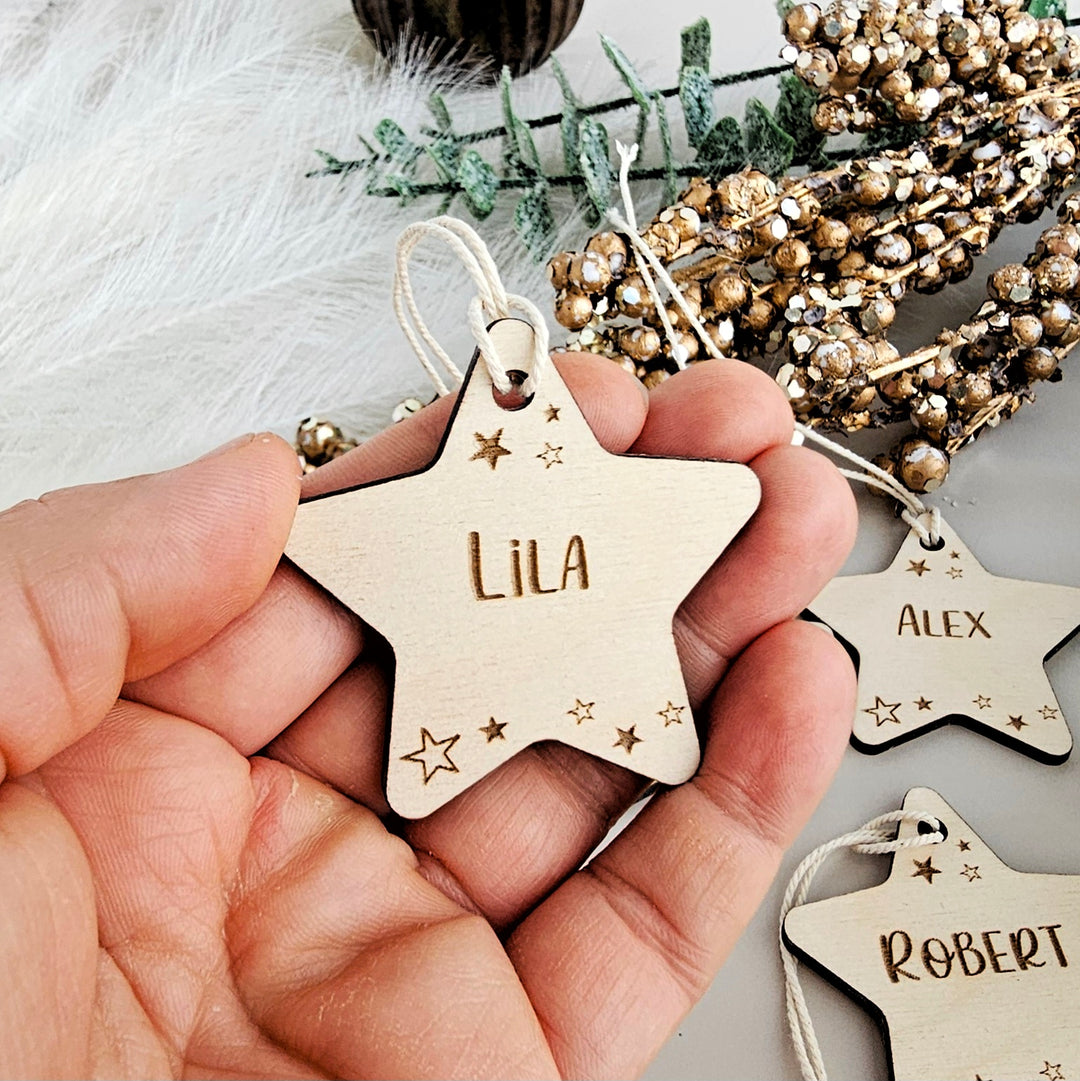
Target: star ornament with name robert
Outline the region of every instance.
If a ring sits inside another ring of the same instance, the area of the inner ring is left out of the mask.
[[[613,455],[600,446],[553,364],[545,368],[538,393],[520,409],[504,409],[495,399],[488,367],[474,358],[435,460],[418,472],[311,499],[300,505],[285,553],[298,567],[387,638],[397,658],[385,779],[390,806],[407,819],[426,816],[533,742],[555,739],[669,785],[684,782],[696,771],[700,753],[672,633],[674,610],[755,511],[761,494],[751,469],[736,463]],[[506,370],[529,368],[534,332],[520,320],[501,320],[489,330]]]
[[[1020,873],[1005,865],[937,793],[920,787],[907,793],[903,809],[929,814],[946,828],[942,842],[895,852],[888,880],[872,888],[795,907],[784,920],[783,939],[796,956],[878,1015],[886,1035],[893,1079],[902,1080],[1038,1079],[1051,1066],[1064,1079],[1080,1077],[1080,1027],[1076,1022],[1076,1004],[1080,997],[1080,875]],[[918,823],[902,823],[899,838],[916,836]]]
[[[858,659],[858,698],[851,742],[861,751],[875,753],[949,722],[964,725],[1048,763],[1064,762],[1073,747],[1071,735],[1042,663],[1073,636],[1080,624],[1080,592],[1078,588],[1002,578],[985,571],[952,529],[942,520],[940,549],[927,551],[914,531],[909,532],[891,566],[881,573],[844,576],[833,579],[809,606],[810,614],[828,625]]]

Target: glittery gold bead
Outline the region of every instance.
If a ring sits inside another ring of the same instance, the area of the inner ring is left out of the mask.
[[[973,268],[973,257],[961,243],[942,250],[938,257],[939,263],[944,274],[951,280],[961,280],[969,276]]]
[[[847,225],[844,221],[834,218],[820,218],[817,223],[812,234],[812,240],[819,253],[826,251],[836,254],[843,252],[847,247],[851,239],[851,232]]]
[[[909,438],[901,443],[897,451],[897,474],[904,485],[912,491],[921,493],[935,490],[945,481],[949,470],[949,456],[943,449],[921,438]]]
[[[328,458],[333,459],[337,458],[357,448],[358,444],[357,440],[347,439],[344,438],[331,445],[328,449]]]
[[[298,428],[296,438],[296,446],[307,460],[317,465],[329,459],[330,447],[344,439],[341,429],[328,420],[312,417],[303,419]]]
[[[1031,15],[1026,12],[1017,12],[1006,17],[1003,35],[1009,46],[1016,53],[1030,48],[1038,36],[1039,32],[1038,21]]]
[[[738,270],[732,269],[715,274],[709,281],[707,288],[710,302],[717,312],[726,315],[743,307],[749,295],[749,287],[747,282]]]
[[[681,365],[697,358],[701,347],[699,339],[694,333],[681,329],[674,329],[674,341],[663,345],[662,349],[664,353]]]
[[[1025,347],[1032,347],[1038,344],[1043,334],[1043,323],[1035,314],[1014,314],[1010,321],[1010,332],[1017,343]]]
[[[950,350],[947,346],[931,359],[918,367],[917,372],[926,387],[936,390],[942,389],[957,370],[957,365]]]
[[[763,297],[756,297],[747,308],[743,318],[746,326],[753,332],[757,334],[763,334],[770,330],[776,319],[777,313],[773,305]]]
[[[940,432],[949,421],[948,400],[944,395],[932,393],[916,399],[911,412],[911,421],[918,428],[931,432]]]
[[[1062,300],[1055,300],[1049,304],[1043,312],[1041,317],[1046,335],[1050,337],[1064,342],[1079,322],[1076,314],[1069,304]]]
[[[886,234],[877,240],[873,249],[873,257],[875,261],[886,267],[895,267],[905,264],[911,260],[912,254],[912,244],[902,233],[895,232]]]
[[[642,234],[643,238],[659,259],[663,261],[671,260],[681,243],[678,231],[671,223],[655,221]]]
[[[916,252],[922,253],[936,249],[945,243],[946,238],[942,229],[936,223],[923,221],[916,224],[911,231]]]
[[[899,70],[892,72],[883,79],[879,85],[878,91],[885,100],[895,103],[902,100],[904,96],[912,91],[912,77],[905,71]]]
[[[926,55],[916,68],[916,72],[923,87],[929,89],[939,89],[949,82],[952,75],[952,69],[950,63],[943,55]]]
[[[988,378],[975,372],[965,372],[950,379],[946,386],[946,393],[962,412],[967,413],[974,412],[986,405],[993,396],[993,387]]]
[[[1053,351],[1045,347],[1039,346],[1022,355],[1023,369],[1028,380],[1032,381],[1048,379],[1057,369],[1057,359]]]
[[[857,278],[861,276],[867,264],[866,256],[857,251],[850,251],[838,262],[838,269],[842,278]]]
[[[819,90],[827,90],[836,77],[838,70],[836,58],[831,51],[823,47],[814,47],[800,52],[795,63],[795,73],[808,85]]]
[[[573,288],[568,288],[557,297],[555,304],[555,317],[560,324],[572,330],[576,330],[585,326],[593,316],[593,302],[585,293]]]
[[[628,253],[626,242],[619,234],[612,231],[604,231],[596,234],[589,239],[585,246],[585,252],[590,253],[596,253],[604,257],[607,262],[612,275],[619,276],[624,270]]]
[[[668,207],[661,212],[659,219],[661,223],[668,224],[673,227],[678,237],[680,244],[693,239],[700,233],[701,219],[697,211],[691,207],[685,206]]]
[[[1041,257],[1052,255],[1064,255],[1074,259],[1080,257],[1080,231],[1072,223],[1062,223],[1046,229],[1040,237],[1035,250],[1036,254]]]
[[[856,40],[841,46],[836,55],[839,71],[848,75],[859,75],[867,69],[872,59],[872,53],[870,48],[865,42]]]
[[[771,254],[770,261],[778,273],[785,275],[795,275],[808,266],[811,260],[810,250],[804,241],[796,237],[789,237],[780,244]]]
[[[897,462],[889,455],[880,454],[871,458],[871,463],[890,476],[895,477],[897,473]],[[867,489],[871,494],[880,498],[894,498],[887,488],[867,484]]]
[[[1075,288],[1080,277],[1080,268],[1075,260],[1065,255],[1050,255],[1039,262],[1034,269],[1034,277],[1043,291],[1061,296],[1070,295]]]
[[[416,398],[406,398],[397,404],[394,408],[391,414],[392,423],[398,423],[424,408],[424,403]]]
[[[872,206],[880,204],[891,194],[891,187],[888,177],[883,174],[875,172],[868,172],[859,177],[854,184],[854,189],[855,198],[861,206]]]
[[[858,335],[854,335],[844,340],[853,358],[853,374],[861,374],[877,366],[878,362],[877,355],[873,343]],[[874,388],[870,387],[870,401],[874,395]],[[867,400],[863,405],[870,404]]]
[[[554,289],[559,290],[566,288],[568,281],[568,274],[573,256],[570,252],[558,252],[547,264],[547,273],[548,279]]]
[[[784,32],[788,40],[795,44],[805,44],[814,38],[821,24],[822,18],[821,10],[817,5],[810,3],[803,3],[795,6],[785,15],[784,26]]]
[[[851,351],[846,342],[834,340],[826,340],[817,346],[811,355],[810,362],[826,377],[830,379],[845,379],[850,376],[853,369],[853,359]]]
[[[894,404],[899,404],[907,401],[915,393],[916,387],[912,372],[904,371],[888,379],[879,386],[879,392],[884,399]]]
[[[992,298],[1008,303],[1024,303],[1031,299],[1035,286],[1035,279],[1031,272],[1021,264],[1005,264],[994,271],[990,276],[987,286],[988,293]]]
[[[860,321],[863,329],[867,334],[877,335],[888,329],[895,319],[896,313],[895,305],[886,297],[873,297],[863,307],[860,314]]]
[[[683,193],[681,198],[684,205],[691,207],[697,211],[700,216],[707,213],[714,191],[711,185],[702,178],[695,178],[688,189]]]
[[[940,27],[937,19],[923,11],[915,11],[902,31],[907,40],[918,49],[928,51],[937,46],[939,37]]]
[[[852,115],[846,104],[838,98],[826,98],[816,105],[812,118],[812,122],[815,129],[823,134],[838,135],[846,131],[852,123]]]
[[[756,222],[752,227],[755,249],[762,253],[770,250],[787,237],[790,230],[787,220],[779,214],[772,214]]]
[[[652,359],[660,352],[661,344],[660,336],[656,330],[650,327],[634,327],[621,329],[618,340],[619,346],[625,354],[638,363],[643,363]]]
[[[612,361],[630,374],[636,377],[638,376],[638,364],[632,358],[625,356],[612,356]]]
[[[637,275],[628,275],[617,285],[615,293],[615,300],[617,308],[625,315],[632,318],[641,318],[653,310],[654,305],[642,278]]]
[[[611,282],[612,278],[611,268],[606,257],[598,252],[589,251],[574,255],[568,273],[571,284],[584,293],[595,294],[603,292]]]
[[[833,2],[825,12],[818,32],[820,37],[832,43],[838,43],[855,34],[859,27],[859,7],[853,4]]]
[[[643,377],[642,382],[647,389],[651,390],[658,386],[663,382],[670,378],[670,373],[661,368],[650,371]]]

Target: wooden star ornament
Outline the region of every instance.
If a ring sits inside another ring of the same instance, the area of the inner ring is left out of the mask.
[[[524,406],[510,411],[496,401],[488,369],[474,358],[435,460],[421,471],[302,502],[285,551],[288,559],[388,638],[396,657],[386,783],[388,801],[396,812],[411,819],[429,814],[526,746],[555,739],[669,785],[687,780],[697,768],[700,753],[672,634],[672,618],[679,603],[755,511],[761,492],[751,469],[735,463],[612,455],[600,446],[553,364],[545,369],[538,394]],[[489,331],[506,369],[527,369],[533,352],[531,326],[513,319],[495,322]]]
[[[1074,1017],[1080,992],[1080,876],[1018,872],[1003,864],[938,793],[919,787],[908,792],[903,809],[928,813],[946,827],[942,843],[895,852],[889,878],[880,886],[793,908],[782,927],[786,944],[803,961],[877,1014],[888,1045],[892,1076],[898,1081],[929,1078],[969,1081],[973,1078],[1022,1079],[1080,1077],[1080,1029]],[[898,837],[912,837],[919,828],[916,823],[903,823]]]
[[[1048,763],[1062,763],[1072,750],[1072,738],[1042,663],[1073,636],[1080,624],[1080,589],[997,577],[984,569],[945,521],[940,522],[942,548],[927,551],[916,532],[909,532],[891,566],[881,573],[836,577],[809,606],[811,614],[831,627],[858,658],[858,700],[851,741],[859,750],[875,753],[949,722],[969,727]]]

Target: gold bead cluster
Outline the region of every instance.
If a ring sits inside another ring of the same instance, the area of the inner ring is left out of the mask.
[[[850,0],[840,0],[828,5],[799,3],[786,14],[784,30],[789,43],[781,55],[792,64],[796,74],[822,97],[813,117],[816,129],[832,135],[851,130],[866,132],[882,124],[927,122],[939,115],[998,99],[1016,99],[1045,84],[1073,75],[1080,67],[1080,41],[1068,34],[1060,18],[1038,19],[1024,10],[1024,0],[870,0],[861,4]]]
[[[694,179],[675,205],[666,208],[642,229],[642,238],[667,268],[714,345],[725,355],[765,358],[803,423],[847,432],[906,419],[914,433],[889,456],[906,485],[923,492],[943,481],[951,453],[984,427],[1012,413],[1041,369],[1039,361],[1005,365],[978,357],[974,345],[902,356],[887,338],[898,304],[910,290],[931,293],[970,275],[974,262],[1006,223],[1032,220],[1076,178],[1080,81],[1056,75],[1017,97],[952,98],[950,111],[939,110],[926,136],[902,151],[884,151],[799,177],[772,178],[750,169],[715,180]],[[606,231],[591,237],[582,252],[562,252],[548,264],[558,320],[574,333],[567,346],[610,356],[651,386],[709,353],[679,306],[667,300],[664,314],[675,333],[669,336],[625,237]],[[947,0],[898,4],[800,6],[788,13],[789,37],[798,11],[810,43],[822,35],[839,49],[850,34],[893,20],[887,33],[899,33],[918,12],[934,20],[939,49],[957,20],[997,17],[1007,37],[1018,13],[1012,0],[979,0],[960,11]],[[1068,268],[1061,261],[1018,268],[1034,282],[1026,301],[1022,283],[1006,303],[993,293],[994,302],[1026,318],[1016,325],[1016,345],[1055,352],[1073,343],[1071,328],[1059,329],[1068,291],[1050,294],[1050,283],[1068,283]],[[1039,34],[1055,36],[1058,20],[1036,20]],[[1077,38],[1057,50],[1077,56]],[[843,34],[829,22],[848,13]]]
[[[341,428],[332,421],[323,418],[309,417],[300,422],[295,436],[294,445],[302,470],[306,474],[356,448],[359,444],[360,439],[345,435]],[[424,408],[424,403],[415,398],[406,398],[394,407],[390,420],[395,424]]]

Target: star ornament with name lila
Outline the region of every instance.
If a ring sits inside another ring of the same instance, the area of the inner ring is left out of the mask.
[[[813,616],[825,623],[858,654],[858,698],[851,742],[861,751],[876,753],[950,721],[971,728],[1047,763],[1064,762],[1073,747],[1071,735],[1042,663],[1073,636],[1080,622],[1080,592],[1078,588],[1003,578],[986,571],[945,521],[940,522],[941,549],[928,550],[911,530],[891,565],[881,573],[835,577],[808,607]]]
[[[1019,1079],[1057,1081],[1080,1077],[1080,1028],[1075,1019],[1080,995],[1080,875],[1020,873],[1003,863],[936,792],[918,787],[907,794],[903,809],[929,814],[946,828],[942,842],[895,852],[887,881],[878,886],[792,908],[784,922],[783,937],[796,956],[879,1015],[886,1036],[893,1078],[902,1081],[917,1079]],[[915,836],[918,823],[902,823],[899,838]]]
[[[509,411],[496,402],[487,367],[474,358],[434,462],[420,471],[302,502],[285,550],[288,559],[387,638],[397,658],[385,780],[393,810],[410,819],[428,815],[531,743],[554,739],[669,785],[686,781],[697,769],[700,749],[672,634],[674,610],[754,512],[760,499],[759,483],[750,468],[736,463],[613,455],[600,446],[553,364],[545,368],[538,393],[523,407]],[[500,320],[489,330],[506,370],[529,368],[534,332],[520,320]]]

